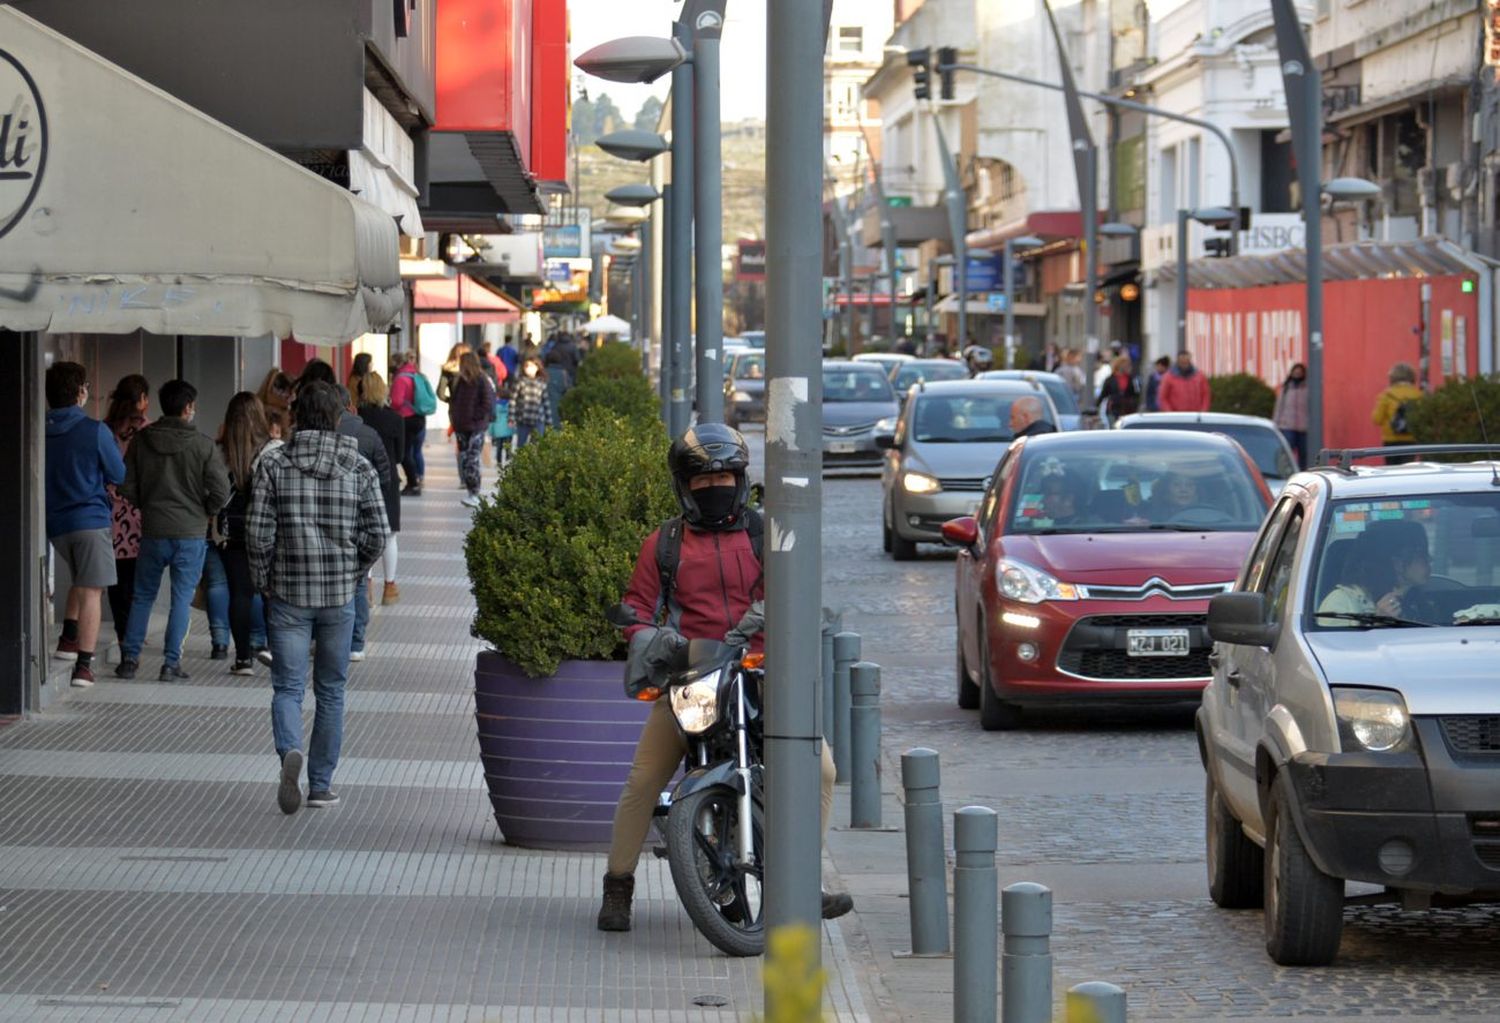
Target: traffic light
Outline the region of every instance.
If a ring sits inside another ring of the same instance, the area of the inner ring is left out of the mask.
[[[940,98],[944,100],[951,100],[955,98],[954,79],[955,70],[953,66],[957,64],[957,52],[955,47],[940,47],[937,52],[938,62],[938,70],[940,77]]]
[[[1231,242],[1230,236],[1208,238],[1203,242],[1206,255],[1213,258],[1224,258],[1230,256]]]
[[[914,89],[916,100],[927,100],[931,98],[931,48],[923,47],[907,50],[907,64],[914,69]]]

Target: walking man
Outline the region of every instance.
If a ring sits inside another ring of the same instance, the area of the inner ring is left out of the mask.
[[[82,407],[90,394],[85,367],[75,362],[57,362],[46,370],[45,387],[49,409],[46,420],[46,525],[48,538],[72,577],[64,614],[63,632],[56,649],[56,658],[75,661],[70,685],[83,688],[94,684],[92,663],[100,625],[102,592],[117,582],[111,530],[112,502],[104,485],[121,483],[127,471],[110,428],[86,415]]]
[[[126,473],[119,493],[142,512],[142,538],[131,610],[116,676],[125,679],[134,679],[164,570],[170,572],[170,607],[164,643],[164,663],[159,676],[160,681],[186,680],[190,676],[179,667],[183,642],[187,634],[192,599],[201,577],[206,550],[208,521],[226,504],[231,492],[227,471],[214,443],[191,424],[196,414],[196,389],[185,380],[174,379],[161,386],[158,398],[163,416],[135,436],[125,457]]]
[[[342,410],[338,392],[326,383],[312,382],[300,388],[293,407],[294,429],[290,442],[262,455],[257,465],[246,523],[246,541],[254,587],[265,595],[272,656],[272,727],[281,766],[278,805],[285,814],[295,813],[302,804],[302,704],[311,660],[316,711],[307,753],[308,807],[333,807],[340,801],[331,784],[342,741],[344,692],[350,658],[356,591],[384,548],[389,529],[376,469],[360,455],[355,439],[337,433]]]
[[[1194,366],[1192,353],[1184,349],[1178,353],[1175,365],[1163,378],[1158,391],[1158,403],[1161,412],[1182,411],[1209,411],[1211,402],[1211,387],[1205,375]]]

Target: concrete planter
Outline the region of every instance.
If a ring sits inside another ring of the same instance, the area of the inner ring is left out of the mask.
[[[552,678],[532,678],[498,652],[486,651],[477,655],[475,674],[476,719],[481,757],[495,818],[507,843],[528,848],[600,851],[608,848],[615,806],[628,773],[638,738],[652,705],[624,697],[621,661],[564,661]]]

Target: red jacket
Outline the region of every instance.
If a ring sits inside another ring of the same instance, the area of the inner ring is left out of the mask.
[[[389,402],[391,407],[404,418],[414,417],[416,413],[412,405],[415,394],[415,388],[412,380],[407,374],[420,372],[413,363],[407,363],[399,369],[390,383],[389,392]]]
[[[666,623],[687,638],[721,640],[739,621],[753,600],[762,598],[761,568],[746,531],[705,531],[689,527],[684,530],[679,562]],[[624,597],[642,620],[655,621],[661,592],[657,558],[658,529],[645,539]],[[753,651],[763,650],[763,636],[756,636],[752,643]],[[626,630],[627,639],[644,626],[638,626]]]
[[[1210,387],[1206,375],[1200,370],[1195,370],[1191,375],[1183,376],[1175,366],[1162,379],[1158,393],[1158,403],[1160,411],[1210,411]]]

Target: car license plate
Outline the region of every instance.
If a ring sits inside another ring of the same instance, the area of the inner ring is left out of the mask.
[[[1148,628],[1127,630],[1127,654],[1132,657],[1168,657],[1187,656],[1190,652],[1190,635],[1188,629],[1160,628]]]
[[[828,445],[828,452],[832,454],[850,454],[855,452],[856,448],[855,442],[851,441],[837,441],[830,441]]]

